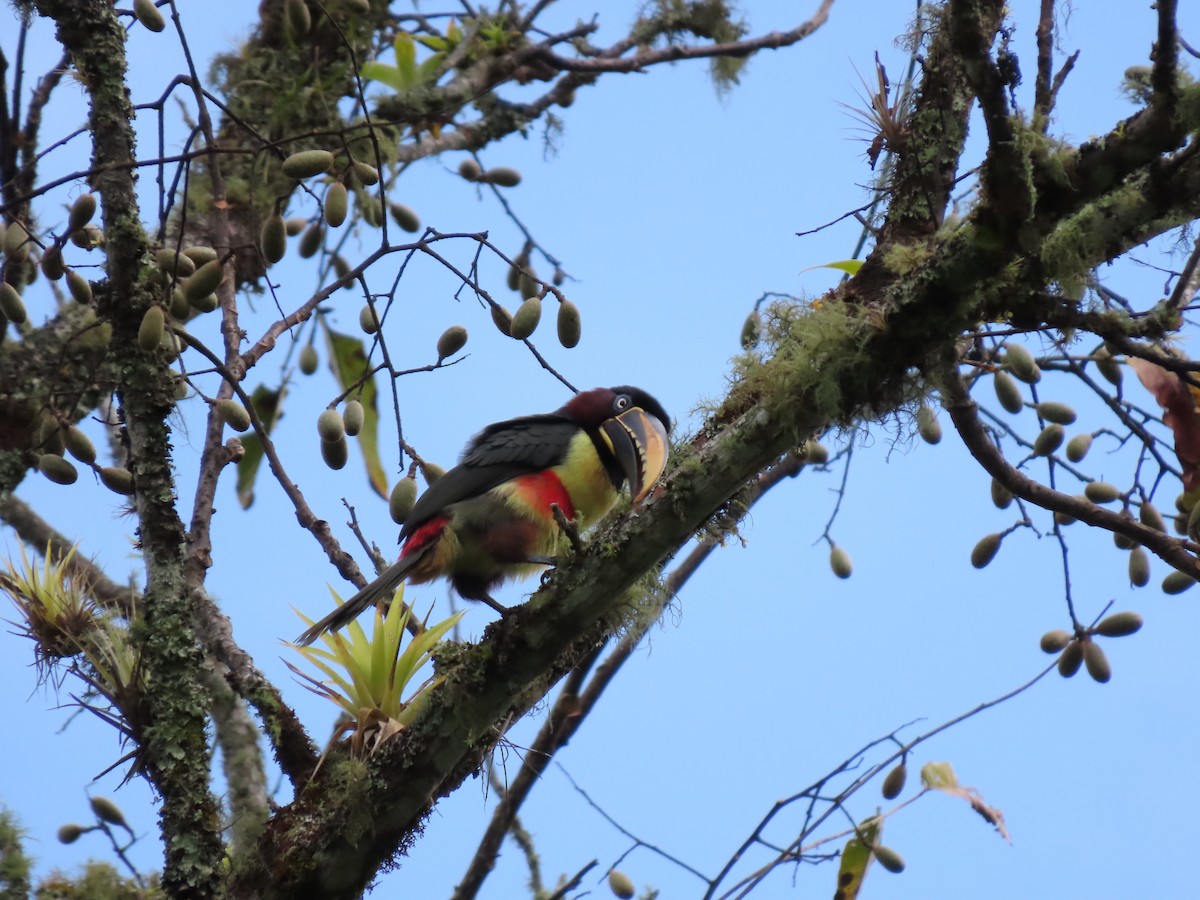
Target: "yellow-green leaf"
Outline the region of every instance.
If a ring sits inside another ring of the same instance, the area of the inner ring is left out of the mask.
[[[854,259],[846,259],[804,268],[801,272],[805,272],[820,268],[828,268],[841,271],[852,277],[857,274],[862,265],[862,261]]]
[[[260,437],[255,433],[240,437],[244,452],[237,464],[236,491],[239,503],[243,509],[249,508],[254,500],[254,484],[264,453]],[[251,401],[265,431],[269,434],[278,417],[284,393],[283,389],[277,390],[259,384],[251,395]]]
[[[377,386],[373,377],[362,384],[361,393],[356,395],[364,410],[364,420],[356,441],[363,455],[369,483],[379,496],[386,499],[388,495],[388,479],[379,455],[378,434]],[[357,337],[336,332],[326,327],[325,333],[330,351],[331,365],[340,386],[344,391],[357,384],[368,372],[368,361],[363,342]]]
[[[877,842],[880,829],[880,820],[875,817],[860,824],[859,835],[849,840],[843,849],[838,872],[835,896],[840,900],[856,900],[868,867],[873,859],[871,849]]]

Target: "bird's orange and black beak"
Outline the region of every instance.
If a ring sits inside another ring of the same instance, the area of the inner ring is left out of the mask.
[[[669,450],[667,425],[655,415],[639,407],[633,407],[618,415],[605,421],[601,426],[601,434],[629,483],[633,502],[637,503],[644,498],[664,471]]]

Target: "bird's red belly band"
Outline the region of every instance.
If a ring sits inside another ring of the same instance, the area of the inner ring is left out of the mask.
[[[535,506],[549,513],[551,504],[556,504],[568,520],[574,520],[576,513],[574,504],[567,490],[557,475],[553,471],[545,470],[540,472],[521,476],[515,479],[517,491]]]

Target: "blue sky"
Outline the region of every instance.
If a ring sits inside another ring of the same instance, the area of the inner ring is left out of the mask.
[[[686,588],[559,760],[580,786],[625,828],[711,875],[776,801],[805,787],[865,744],[912,720],[908,738],[1025,682],[1050,661],[1036,646],[1042,631],[1065,626],[1060,549],[1054,540],[1016,534],[982,573],[967,560],[976,539],[1013,522],[988,501],[988,481],[950,434],[931,448],[889,421],[829,443],[855,446],[848,490],[831,533],[855,558],[855,575],[844,582],[830,574],[822,535],[842,474],[808,472],[776,489]],[[745,315],[764,290],[815,296],[834,283],[834,272],[802,269],[848,256],[859,234],[853,220],[800,239],[796,235],[863,203],[871,176],[855,123],[840,104],[855,104],[876,50],[896,80],[908,58],[893,42],[911,18],[911,5],[839,3],[824,28],[799,46],[753,59],[738,89],[718,97],[701,62],[609,79],[582,91],[551,154],[536,133],[484,151],[484,163],[519,167],[524,183],[506,194],[524,221],[576,280],[564,288],[583,311],[584,342],[567,352],[541,331],[539,347],[577,386],[634,382],[654,392],[687,432],[699,405],[722,394]],[[1074,597],[1088,621],[1110,600],[1146,616],[1142,633],[1106,644],[1116,674],[1108,685],[1051,676],[1030,692],[920,746],[909,768],[943,759],[1005,814],[1014,844],[1007,844],[959,800],[930,796],[889,820],[884,839],[909,862],[902,876],[871,870],[862,897],[1179,897],[1192,893],[1190,810],[1199,799],[1191,758],[1199,736],[1194,712],[1196,596],[1166,597],[1154,586],[1131,593],[1110,537],[1069,529]],[[423,261],[404,277],[391,347],[414,366],[430,363],[437,334],[456,322],[472,332],[463,364],[400,381],[406,436],[425,455],[449,465],[469,436],[488,421],[559,406],[566,392],[469,300],[456,301],[450,276]],[[291,605],[315,617],[328,609],[327,582],[346,591],[279,491],[263,478],[250,511],[238,510],[231,480],[218,491],[210,588],[231,616],[237,636],[320,738],[333,721],[333,708],[305,691],[287,673],[280,639],[299,630]],[[86,819],[88,781],[122,754],[112,730],[84,715],[59,734],[70,713],[34,684],[29,643],[0,632],[1,714],[15,736],[0,747],[0,800],[20,813],[43,871],[105,853],[95,835],[63,848],[52,837],[60,823]],[[1117,89],[1125,66],[1144,62],[1154,33],[1153,12],[1139,5],[1120,20],[1094,5],[1064,16],[1061,51],[1084,50],[1061,95],[1056,132],[1074,141],[1101,132],[1132,110]],[[288,469],[316,511],[352,549],[342,497],[352,502],[368,535],[389,553],[396,533],[356,462],[333,474],[319,460],[313,421],[337,389],[324,372],[293,390],[277,436]],[[491,810],[489,792],[476,780],[439,805],[411,859],[381,880],[374,896],[446,896],[459,878]],[[548,880],[598,859],[598,873],[630,847],[552,767],[523,812]],[[120,580],[142,570],[111,494],[88,483],[62,489],[32,475],[18,492]],[[442,232],[486,230],[510,254],[521,241],[496,204],[454,175],[457,157],[417,163],[403,177],[394,195]],[[247,33],[251,8],[228,1],[179,4],[194,52],[203,60]],[[181,64],[168,36],[133,32],[134,102],[151,101]],[[133,854],[146,870],[160,864],[146,785],[109,774],[89,789],[117,799],[143,839]],[[667,898],[700,895],[694,877],[641,848],[620,867]],[[831,896],[837,871],[829,865],[775,873],[758,896]],[[184,410],[176,443],[182,497],[194,490],[202,410]],[[808,4],[747,2],[754,32],[788,28],[808,12]],[[1033,87],[1035,3],[1013,4],[1026,101]],[[520,897],[525,877],[518,851],[509,844],[483,896]],[[273,274],[293,303],[316,285],[313,271],[290,257]],[[79,91],[69,84],[48,119],[48,136],[81,122]],[[1089,473],[1127,484],[1129,460],[1097,442]],[[1110,275],[1138,297],[1159,289],[1161,276],[1125,266]],[[355,331],[360,300],[344,292],[333,310],[341,329]],[[271,304],[258,297],[247,329],[253,339],[270,322]],[[51,59],[49,26],[36,24],[30,58]],[[1096,402],[1079,401],[1082,429],[1108,424]],[[411,595],[448,613],[447,591],[435,584]],[[868,788],[850,806],[860,820],[884,802]],[[510,734],[517,748],[530,740],[541,720],[537,712]],[[492,613],[472,605],[464,635],[479,635]],[[1071,387],[1046,378],[1042,397],[1077,400]],[[503,266],[485,263],[481,276],[503,295]],[[602,11],[610,37],[633,10]],[[268,358],[250,384],[278,379],[277,361]],[[593,6],[567,4],[559,24],[592,14]],[[1196,10],[1186,9],[1183,33],[1195,35]],[[465,244],[449,251],[465,263],[473,251]],[[786,815],[774,839],[789,841]],[[517,603],[525,585],[499,599]],[[0,40],[11,55],[12,28]]]

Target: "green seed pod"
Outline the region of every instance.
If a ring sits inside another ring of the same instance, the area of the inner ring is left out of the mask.
[[[183,347],[181,340],[172,330],[168,329],[164,331],[160,345],[164,352],[165,356],[167,362],[173,362],[182,353]]]
[[[137,339],[139,347],[143,350],[149,352],[158,348],[163,337],[165,326],[165,316],[162,308],[158,306],[151,306],[145,313],[140,325]]]
[[[299,353],[298,367],[302,374],[307,375],[311,375],[315,373],[319,364],[319,358],[318,353],[314,346],[310,344],[304,346]]]
[[[872,853],[881,866],[888,871],[895,874],[903,872],[905,868],[905,863],[902,857],[895,851],[888,847],[882,845],[878,845],[872,848]]]
[[[215,405],[218,416],[232,429],[240,433],[248,430],[251,425],[251,419],[248,410],[238,401],[231,398],[227,398],[217,401]]]
[[[318,149],[312,149],[297,152],[284,159],[281,165],[281,169],[286,176],[297,179],[305,179],[319,175],[327,171],[333,163],[334,157],[330,151]]]
[[[1096,634],[1111,638],[1127,636],[1135,633],[1141,629],[1144,623],[1142,616],[1135,612],[1129,611],[1121,611],[1110,615],[1101,620],[1092,630]]]
[[[512,314],[504,307],[498,304],[491,305],[491,313],[492,319],[498,330],[506,336],[511,336],[511,332]]]
[[[1084,494],[1088,499],[1094,503],[1100,504],[1113,502],[1121,498],[1120,488],[1110,483],[1101,481],[1094,481],[1085,485]]]
[[[91,193],[84,193],[75,199],[69,211],[67,228],[68,232],[83,228],[91,221],[97,209],[97,201],[95,195]]]
[[[352,164],[352,170],[361,183],[366,186],[374,186],[379,182],[380,178],[378,170],[373,166],[367,163],[356,160]]]
[[[1061,652],[1071,641],[1072,635],[1066,631],[1061,629],[1054,629],[1043,634],[1040,640],[1040,647],[1044,653],[1055,654]]]
[[[402,525],[410,514],[415,504],[418,491],[415,475],[400,479],[393,488],[389,496],[389,513],[394,523]]]
[[[92,811],[101,821],[127,829],[129,828],[122,811],[112,800],[104,797],[90,797],[89,801]]]
[[[186,278],[195,272],[196,268],[194,261],[182,253],[177,253],[173,248],[161,248],[155,254],[156,263],[160,270],[170,276],[177,276],[181,278]]]
[[[999,533],[990,533],[979,540],[972,550],[970,557],[972,565],[978,569],[984,568],[993,560],[1001,546],[1003,536]]]
[[[1183,536],[1187,536],[1187,517],[1182,515],[1172,517],[1172,526],[1176,534]]]
[[[105,245],[105,237],[102,230],[94,225],[90,224],[81,229],[71,232],[69,236],[72,243],[81,249],[89,251]]]
[[[356,399],[350,399],[343,407],[342,416],[345,432],[349,436],[357,436],[363,427],[365,419],[365,411],[361,402]]]
[[[559,305],[556,323],[559,342],[565,349],[571,349],[578,345],[581,338],[581,320],[579,308],[572,302],[568,300],[562,300]]]
[[[304,35],[308,33],[312,26],[311,14],[304,0],[285,0],[285,15],[288,26],[294,35]]]
[[[532,267],[527,263],[519,275],[518,282],[518,292],[523,299],[530,299],[538,295],[541,289],[540,284]]]
[[[805,463],[813,465],[823,465],[828,462],[829,456],[829,452],[827,447],[821,443],[810,438],[802,447],[801,449],[805,456]]]
[[[91,301],[91,282],[81,275],[75,269],[67,269],[67,289],[71,294],[71,298],[79,304],[87,307]]]
[[[40,456],[37,464],[38,468],[46,478],[57,484],[64,485],[72,484],[77,480],[78,472],[73,464],[60,455],[51,453],[45,453]]]
[[[173,395],[176,401],[181,401],[187,398],[190,392],[190,388],[186,377],[182,375],[174,375],[174,390]]]
[[[1135,587],[1144,587],[1150,581],[1150,561],[1148,552],[1142,547],[1138,546],[1131,550],[1128,562],[1128,574],[1131,585]]]
[[[381,324],[377,313],[373,306],[366,304],[360,309],[359,318],[359,324],[362,331],[367,334],[375,334],[379,329]]]
[[[172,320],[179,321],[184,321],[191,315],[191,306],[187,299],[186,293],[180,286],[173,291],[169,304],[168,312]]]
[[[907,768],[905,763],[901,762],[887,773],[881,787],[882,796],[887,800],[893,800],[900,795],[905,785],[907,776]]]
[[[1162,532],[1166,533],[1166,524],[1161,514],[1153,504],[1149,501],[1144,501],[1139,510],[1139,518],[1142,524]]]
[[[498,186],[511,188],[521,184],[521,175],[516,169],[509,167],[495,167],[482,173],[478,180]]]
[[[343,281],[341,286],[343,290],[349,290],[353,288],[355,284],[354,280],[348,277],[353,270],[349,262],[339,254],[334,254],[332,258],[333,269],[339,280]]]
[[[10,321],[17,325],[23,324],[27,319],[27,312],[21,297],[16,289],[9,283],[0,281],[0,313]]]
[[[468,158],[459,163],[458,171],[459,175],[466,180],[474,182],[478,180],[481,173],[481,168],[477,162],[472,158]]]
[[[1162,579],[1161,588],[1163,592],[1169,595],[1175,595],[1180,594],[1194,586],[1196,582],[1194,578],[1188,574],[1177,570],[1174,570]]]
[[[740,344],[742,348],[748,350],[757,344],[761,333],[761,316],[757,310],[752,310],[748,315],[744,321],[739,340]]]
[[[519,290],[521,273],[523,263],[513,263],[509,268],[507,272],[506,281],[507,286],[510,290],[515,291]]]
[[[267,217],[262,226],[260,233],[260,248],[264,258],[272,264],[281,260],[286,252],[286,224],[281,214],[276,213]]]
[[[135,17],[140,24],[151,32],[160,33],[165,29],[166,25],[165,19],[152,0],[134,0],[133,6]]]
[[[344,223],[348,212],[348,192],[345,184],[339,181],[335,181],[329,187],[324,198],[324,214],[325,222],[331,227],[337,228]]]
[[[32,239],[31,235],[22,223],[14,222],[8,225],[5,235],[4,251],[10,262],[22,262],[28,255]]]
[[[917,410],[916,417],[918,432],[922,439],[927,443],[935,445],[942,440],[942,428],[932,407],[923,404]]]
[[[348,444],[344,437],[336,441],[320,441],[320,449],[322,458],[328,467],[335,470],[340,470],[345,466],[348,460]]]
[[[829,563],[832,571],[838,578],[845,579],[849,578],[852,573],[852,561],[849,555],[844,549],[839,546],[834,546],[831,550],[829,559]]]
[[[1177,511],[1185,515],[1189,515],[1197,505],[1195,495],[1192,495],[1185,491],[1176,496],[1174,503]]]
[[[466,345],[468,338],[468,333],[466,328],[460,325],[456,325],[448,328],[442,333],[437,342],[438,363],[459,352]]]
[[[632,880],[624,873],[615,869],[611,869],[608,875],[608,882],[610,889],[614,895],[622,900],[629,900],[635,896],[636,892],[636,888]]]
[[[100,467],[99,472],[100,480],[103,485],[115,493],[131,496],[134,492],[134,483],[132,474],[127,469],[115,467]]]
[[[1057,667],[1061,676],[1065,678],[1071,678],[1077,673],[1083,661],[1083,650],[1079,641],[1073,640],[1066,646],[1057,663]]]
[[[220,285],[224,275],[224,267],[218,260],[212,260],[203,264],[185,283],[185,292],[189,302],[193,302],[216,291]]]
[[[33,433],[31,448],[36,449],[42,452],[61,456],[65,451],[65,444],[63,432],[56,417],[47,411],[43,411],[39,417]]]
[[[317,430],[323,442],[331,443],[343,440],[346,433],[344,422],[341,414],[335,409],[329,407],[320,414],[317,424]]]
[[[1013,377],[1003,370],[996,372],[993,377],[993,384],[997,398],[1003,408],[1011,414],[1019,414],[1024,408],[1024,401],[1019,386]]]
[[[513,316],[510,328],[510,336],[519,340],[524,340],[531,336],[539,323],[541,314],[541,300],[535,296],[524,301]]]
[[[63,439],[66,450],[79,461],[87,465],[91,465],[95,463],[97,456],[97,452],[93,443],[87,435],[75,425],[70,425],[63,432]]]
[[[390,202],[388,206],[391,216],[398,226],[406,232],[415,233],[419,231],[421,227],[419,216],[409,206],[396,202]]]
[[[1185,534],[1193,540],[1200,540],[1200,509],[1200,504],[1196,504],[1188,515]]]
[[[215,249],[208,246],[196,245],[184,248],[182,253],[190,259],[199,268],[207,263],[218,259],[219,257]]]
[[[1069,461],[1076,463],[1081,462],[1084,458],[1089,450],[1093,440],[1093,435],[1086,433],[1074,435],[1067,444],[1066,449],[1066,455]]]
[[[56,244],[50,244],[43,253],[40,262],[40,267],[43,274],[52,281],[57,281],[63,277],[66,271],[61,252],[61,248]]]
[[[1117,549],[1126,550],[1131,550],[1138,545],[1134,540],[1118,532],[1113,532],[1113,542]]]
[[[1001,483],[993,477],[991,484],[991,498],[993,503],[997,508],[1002,510],[1008,508],[1011,504],[1014,498],[1013,494]]]
[[[1033,446],[1033,454],[1040,456],[1048,456],[1054,453],[1062,443],[1065,435],[1063,426],[1053,423],[1044,427],[1035,440]]]
[[[1097,683],[1106,683],[1111,679],[1112,673],[1111,666],[1102,648],[1093,641],[1085,639],[1082,644],[1083,659],[1089,674]]]
[[[213,293],[194,301],[190,301],[190,305],[199,313],[206,313],[214,311],[219,305],[219,299],[215,293]],[[184,295],[186,298],[186,291]]]
[[[63,844],[73,844],[78,838],[91,829],[74,823],[70,823],[60,826],[57,832],[57,840]]]
[[[298,249],[299,255],[303,258],[310,258],[316,254],[320,249],[324,240],[324,229],[319,223],[313,223],[304,232],[300,240]]]
[[[1096,363],[1097,369],[1104,378],[1115,386],[1120,386],[1124,374],[1120,363],[1105,345],[1101,343],[1092,354]]]
[[[427,486],[431,486],[440,478],[446,474],[446,470],[435,463],[429,462],[421,462],[421,471]]]
[[[1047,421],[1065,425],[1069,425],[1075,422],[1077,418],[1076,410],[1068,404],[1054,401],[1043,401],[1035,405],[1035,409],[1040,416]]]
[[[300,216],[286,218],[285,223],[286,233],[289,238],[298,236],[304,231],[309,221],[306,217]]]
[[[1005,343],[1005,364],[1016,378],[1029,384],[1037,383],[1041,377],[1041,371],[1029,350],[1022,345],[1013,343]]]

